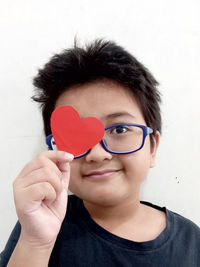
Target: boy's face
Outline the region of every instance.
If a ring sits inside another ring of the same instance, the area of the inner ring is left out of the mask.
[[[108,152],[99,144],[92,148],[89,154],[82,158],[73,160],[71,164],[71,170],[69,190],[86,202],[101,205],[115,205],[124,201],[130,201],[139,199],[139,190],[141,184],[147,175],[149,168],[154,166],[156,152],[159,141],[159,133],[157,133],[155,140],[155,146],[151,146],[149,135],[146,138],[145,143],[142,149],[132,154],[120,155],[112,154]],[[56,107],[63,105],[69,105],[75,108],[79,113],[82,118],[94,116],[101,120],[105,127],[119,123],[133,123],[146,125],[140,109],[132,94],[121,86],[110,81],[99,81],[95,82],[73,87],[73,88],[64,92],[58,99],[56,103]],[[93,175],[88,175],[94,173]]]

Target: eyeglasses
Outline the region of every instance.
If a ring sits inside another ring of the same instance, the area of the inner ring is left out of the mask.
[[[108,152],[114,154],[128,154],[133,153],[141,149],[144,145],[145,140],[147,136],[148,135],[153,133],[153,130],[149,127],[143,125],[127,123],[122,123],[120,124],[116,124],[105,128],[105,133],[103,138],[100,142],[103,148]],[[53,137],[52,134],[46,137],[46,143],[48,146],[50,150],[57,150],[55,142]],[[91,149],[82,154],[75,157],[73,158],[80,158],[88,154],[91,150]]]

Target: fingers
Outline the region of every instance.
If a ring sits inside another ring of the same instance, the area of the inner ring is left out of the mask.
[[[44,199],[52,201],[56,199],[56,193],[53,187],[47,182],[42,182],[44,183],[40,183],[34,184],[27,188],[26,192],[29,197],[34,201],[39,200],[44,200]]]
[[[67,190],[69,181],[70,173],[70,167],[69,162],[73,160],[73,155],[66,153],[62,151],[47,151],[39,153],[35,159],[28,163],[20,173],[13,183],[14,194],[18,195],[26,188],[35,184],[42,184],[42,183],[51,185],[56,193],[60,193],[64,187]]]
[[[44,167],[43,168],[37,169],[33,171],[27,175],[22,179],[18,179],[17,186],[18,187],[25,188],[34,184],[39,183],[43,183],[48,182],[54,188],[57,193],[60,193],[62,189],[62,185],[61,181],[62,177],[62,172],[56,172],[50,168]]]
[[[47,182],[43,182],[41,183],[37,183],[25,188],[21,193],[19,196],[19,193],[17,197],[18,207],[18,212],[24,212],[25,209],[27,213],[37,210],[40,205],[40,202],[46,200],[44,201],[53,202],[56,198],[56,193],[53,187]],[[29,210],[27,210],[23,207],[26,206],[26,208],[28,203],[29,203],[34,203],[33,205],[29,205]]]
[[[72,154],[61,151],[46,151],[39,153],[34,160],[28,163],[22,170],[19,175],[19,177],[23,177],[34,170],[39,169],[45,166],[53,170],[59,175],[60,171],[57,165],[59,163],[65,163],[70,162],[72,161],[74,157]]]
[[[57,163],[57,166],[59,170],[63,173],[64,172],[69,172],[70,168],[70,166],[68,162],[67,163],[65,162],[61,162]]]

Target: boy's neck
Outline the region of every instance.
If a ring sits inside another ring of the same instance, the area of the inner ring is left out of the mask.
[[[129,201],[121,203],[120,205],[103,207],[89,203],[84,201],[84,204],[90,215],[95,222],[108,231],[120,237],[139,242],[149,241],[154,239],[165,229],[166,225],[166,214],[163,212],[150,207],[146,205],[140,203],[139,198],[136,198]]]
[[[131,220],[137,220],[137,218],[141,216],[141,206],[140,201],[138,196],[136,197],[122,202],[116,205],[106,205],[108,206],[102,205],[103,206],[96,204],[90,203],[86,201],[83,201],[85,207],[93,219],[98,222],[103,222],[108,224],[110,223],[112,224],[116,222],[118,224],[121,222],[125,222]]]

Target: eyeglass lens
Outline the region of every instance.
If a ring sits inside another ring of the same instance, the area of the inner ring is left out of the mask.
[[[108,149],[113,152],[122,152],[120,153],[130,152],[136,150],[140,148],[143,142],[143,129],[137,126],[123,125],[119,126],[115,126],[106,130],[105,133],[104,138],[105,144]]]

